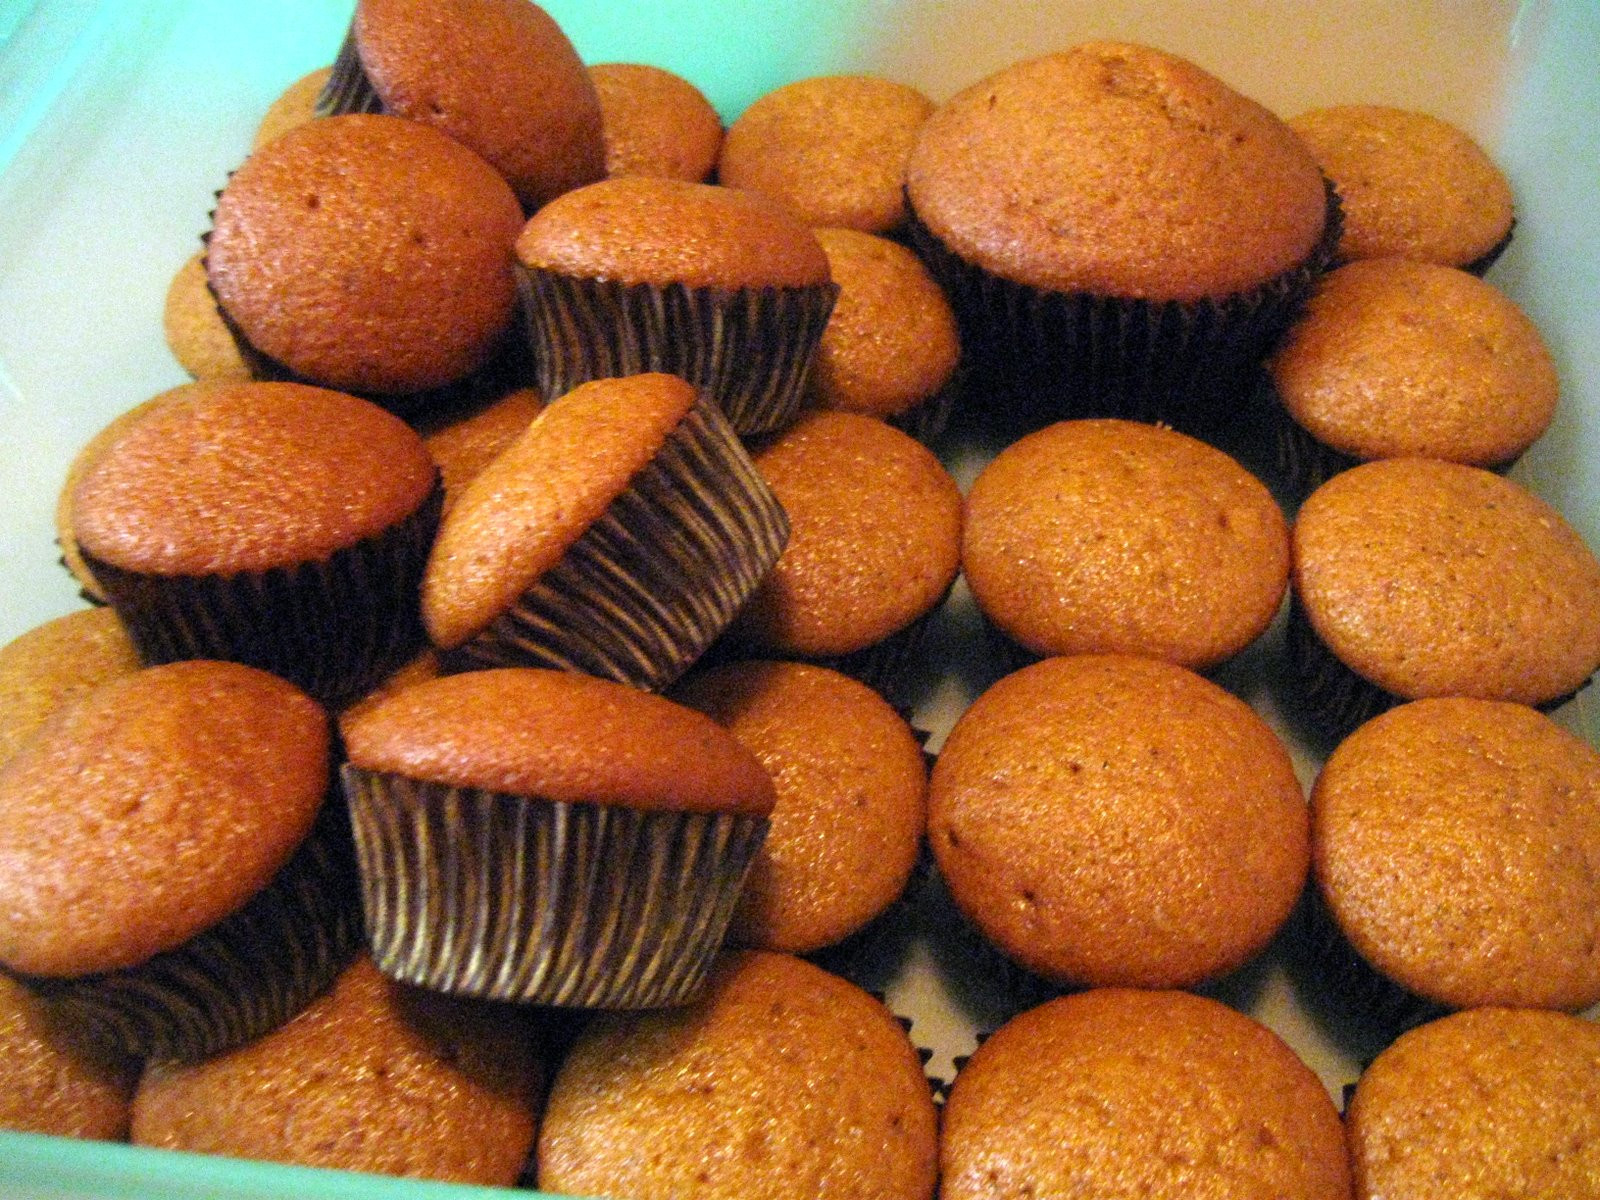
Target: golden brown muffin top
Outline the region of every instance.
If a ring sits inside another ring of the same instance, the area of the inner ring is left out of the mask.
[[[1385,257],[1349,263],[1322,278],[1301,319],[1290,330],[1268,365],[1274,387],[1292,418],[1321,442],[1360,460],[1415,455],[1490,467],[1514,460],[1545,431],[1554,413],[1559,387],[1556,369],[1539,331],[1515,303],[1491,285],[1457,268]]]
[[[888,418],[902,413],[934,395],[949,382],[956,369],[961,349],[954,314],[943,291],[913,252],[890,240],[850,229],[819,228],[814,231],[828,258],[830,273],[840,290],[808,376],[808,396],[815,406]]]
[[[203,254],[197,253],[187,260],[171,280],[165,298],[163,312],[163,331],[168,347],[181,367],[196,379],[249,380],[253,373],[242,355],[233,334],[223,319],[207,283]]]
[[[100,454],[76,487],[72,502],[73,533],[84,551],[115,566],[156,575],[234,574],[317,561],[394,526],[417,509],[435,485],[436,470],[420,437],[401,420],[373,404],[350,395],[297,384],[212,382],[189,384],[176,399],[147,414]]]
[[[544,408],[518,439],[482,471],[458,497],[438,533],[422,583],[422,614],[431,639],[442,648],[456,647],[487,627],[561,558],[655,456],[696,401],[694,387],[672,375],[646,374],[586,382]]]
[[[51,714],[106,682],[134,673],[142,665],[137,651],[115,612],[107,607],[74,611],[31,629],[0,648],[0,767],[45,725]]]
[[[920,745],[906,722],[871,687],[829,669],[801,663],[743,661],[691,677],[673,698],[712,716],[760,759],[777,786],[771,829],[751,866],[729,936],[735,944],[803,954],[838,942],[883,912],[903,891],[916,861],[926,818],[927,771]]]
[[[1367,463],[1332,477],[1302,504],[1292,535],[1294,589],[1314,631],[1339,660],[1378,687],[1406,699],[1452,694],[1539,704],[1565,697],[1584,683],[1600,663],[1600,565],[1582,539],[1550,506],[1514,482],[1479,468],[1407,457]]]
[[[704,183],[711,176],[724,135],[720,116],[700,90],[681,75],[647,64],[615,62],[589,65],[588,71],[599,98],[606,155],[606,174],[611,177],[630,175],[656,176]]]
[[[1151,659],[1107,655],[1045,659],[999,680],[965,711],[945,741],[930,780],[929,841],[956,903],[1008,954],[1045,977],[1084,985],[1188,986],[1231,970],[1262,949],[1286,919],[1306,880],[1309,814],[1287,750],[1244,702],[1184,668]]]
[[[425,435],[425,445],[440,471],[446,512],[474,478],[491,462],[520,437],[543,408],[543,399],[535,388],[519,388],[508,393],[488,406]]]
[[[426,125],[389,116],[353,114],[315,120],[290,131],[253,153],[232,176],[218,199],[206,256],[208,277],[223,308],[254,347],[307,380],[356,392],[390,395],[417,392],[453,383],[480,365],[511,321],[516,301],[510,251],[522,222],[521,208],[505,181],[475,153]]]
[[[237,1049],[194,1063],[152,1063],[145,1071],[133,1103],[132,1138],[134,1144],[259,1160],[497,1186],[514,1186],[533,1144],[544,1070],[527,1010],[436,994],[388,980],[365,955],[347,967],[329,991],[280,1028]]]
[[[904,197],[905,167],[920,129],[935,107],[925,95],[908,85],[869,75],[834,75],[801,79],[773,90],[753,102],[729,127],[718,160],[718,178],[723,185],[757,191],[784,203],[809,225],[846,227],[869,233],[886,233],[902,224],[906,215]]]
[[[0,890],[6,897],[6,920],[0,924],[0,961],[17,972],[47,976],[77,976],[137,965],[217,924],[264,888],[309,833],[328,786],[329,725],[323,709],[292,685],[264,672],[232,662],[188,661],[146,669],[105,684],[56,714],[0,771]]]
[[[1345,260],[1393,256],[1464,267],[1490,252],[1511,230],[1514,204],[1508,180],[1483,150],[1463,131],[1432,115],[1377,105],[1343,105],[1311,110],[1287,121],[1339,192],[1344,220],[1338,253]]]
[[[605,171],[599,99],[576,51],[557,23],[539,6],[526,0],[454,0],[449,5],[430,0],[359,0],[351,29],[364,72],[390,113],[435,127],[476,152],[502,174],[530,212],[569,189],[600,179]]]
[[[1359,1080],[1347,1114],[1357,1200],[1493,1200],[1511,1196],[1558,1200],[1588,1200],[1600,1175],[1600,1025],[1556,1012],[1481,1007],[1452,1015],[1407,1032],[1377,1058]]]
[[[607,180],[566,194],[535,214],[516,241],[516,255],[524,266],[578,276],[657,285],[677,283],[692,287],[754,288],[811,286],[829,281],[827,258],[811,231],[777,203],[755,193],[664,178],[629,176]]]
[[[1269,1028],[1215,1001],[1184,993],[1102,989],[1056,999],[1014,1018],[984,1042],[958,1075],[945,1108],[941,1149],[942,1200],[998,1200],[1002,1197],[1086,1195],[1181,1200],[1348,1200],[1350,1179],[1340,1118],[1319,1080]]]
[[[954,480],[931,452],[908,435],[873,418],[844,412],[813,412],[755,452],[755,465],[789,516],[790,538],[778,562],[734,624],[732,634],[738,643],[776,653],[820,657],[846,654],[875,644],[933,609],[942,599],[958,571],[962,497]]]
[[[1313,856],[1317,879],[1329,910],[1357,952],[1378,970],[1411,991],[1455,1008],[1491,1004],[1576,1010],[1600,1000],[1600,753],[1533,709],[1503,702],[1467,699],[1431,699],[1403,705],[1372,719],[1349,736],[1328,759],[1313,790]]]
[[[531,668],[503,668],[442,677],[413,685],[346,714],[341,726],[350,762],[359,768],[457,787],[486,789],[565,803],[614,805],[649,811],[769,813],[774,805],[773,783],[759,761],[727,731],[702,714],[661,697],[616,683],[575,673]]]
[[[1327,220],[1324,182],[1310,153],[1277,117],[1186,60],[1133,44],[1093,42],[1012,66],[954,96],[927,120],[907,168],[909,196],[919,219],[959,257],[1006,279],[1040,289],[1184,302],[1229,295],[1264,283],[1308,258]]]
[[[584,1032],[553,1084],[538,1143],[539,1187],[563,1192],[674,1200],[690,1195],[707,1200],[810,1200],[822,1196],[880,1197],[884,1200],[928,1200],[935,1184],[936,1119],[928,1085],[913,1047],[889,1010],[854,985],[789,955],[747,951],[720,959],[703,996],[689,1007],[647,1013],[603,1015]]]
[[[253,137],[252,149],[258,149],[290,130],[310,121],[315,117],[315,106],[333,70],[329,65],[309,72],[293,82],[269,105]]]
[[[1239,651],[1266,629],[1280,605],[1289,577],[1288,525],[1268,489],[1226,454],[1172,429],[1118,420],[1082,420],[1057,423],[1011,444],[984,468],[968,493],[962,547],[963,573],[984,613],[1006,634],[1037,654],[1142,653],[1195,668],[1213,665]]]
[[[138,1073],[136,1061],[114,1059],[80,1045],[69,1029],[53,1018],[45,1003],[6,975],[0,973],[0,1129],[53,1135],[122,1141],[128,1134],[130,1103]]]

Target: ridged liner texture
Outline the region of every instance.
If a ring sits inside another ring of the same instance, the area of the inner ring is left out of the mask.
[[[728,625],[780,556],[789,534],[788,518],[726,420],[703,394],[659,452],[603,514],[511,608],[447,658],[449,667],[538,666],[577,671],[655,691],[669,686]]]
[[[686,1004],[699,991],[732,917],[747,870],[769,827],[768,818],[744,814],[641,811],[618,806],[564,802],[425,782],[345,765],[341,775],[352,813],[370,944],[378,967],[396,979],[446,992],[551,1006],[630,1009]]]
[[[805,402],[805,381],[840,288],[832,282],[812,286],[739,289],[643,284],[577,277],[518,264],[516,271],[523,313],[534,360],[535,384],[549,403],[585,381],[657,371],[678,375],[711,395],[739,435],[747,437],[784,428],[793,422]]]
[[[409,659],[424,642],[418,589],[438,525],[444,493],[436,475],[432,490],[413,513],[393,527],[315,562],[231,575],[158,575],[127,571],[82,553],[147,665],[194,659],[229,660],[264,669],[291,682],[329,706],[365,693]]]
[[[384,111],[383,103],[364,71],[356,47],[353,29],[346,33],[332,65],[330,75],[314,106],[314,116],[324,117],[354,113],[378,114]]]
[[[217,925],[135,967],[67,979],[17,976],[91,1042],[117,1052],[154,1059],[193,1060],[225,1052],[280,1027],[330,986],[361,945],[362,927],[354,850],[346,807],[333,796],[325,803],[310,834],[266,888]]]

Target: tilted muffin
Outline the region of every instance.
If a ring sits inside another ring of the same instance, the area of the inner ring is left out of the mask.
[[[983,613],[1005,634],[1034,654],[1124,653],[1149,655],[1197,669],[1214,665],[1241,650],[1265,630],[1280,606],[1289,578],[1288,524],[1267,488],[1223,452],[1171,429],[1118,420],[1081,420],[1056,423],[1011,444],[985,467],[967,494],[961,567]]]
[[[1484,1008],[1451,1015],[1403,1035],[1371,1064],[1358,1081],[1348,1109],[1349,1139],[1357,1200],[1580,1200],[1593,1196],[1600,1173],[1600,1024],[1556,1012]]]
[[[929,841],[940,871],[960,909],[1009,957],[1053,982],[1093,986],[1185,987],[1229,972],[1263,949],[1287,919],[1302,890],[1308,867],[1308,812],[1288,752],[1266,724],[1242,701],[1181,667],[1151,659],[1106,655],[1045,659],[999,680],[962,714],[941,749],[929,785]]]
[[[163,329],[166,343],[181,367],[196,379],[222,379],[245,380],[253,377],[252,369],[242,353],[231,329],[222,316],[207,281],[203,253],[196,253],[183,264],[170,282],[163,307]]]
[[[416,407],[431,392],[457,383],[489,360],[510,328],[517,300],[509,253],[523,219],[513,192],[486,162],[457,142],[425,125],[389,116],[354,114],[308,122],[253,153],[231,177],[219,196],[206,251],[207,276],[225,315],[240,335],[257,376],[286,377],[375,397],[394,407]]]
[[[1348,1200],[1351,1180],[1339,1115],[1318,1079],[1269,1028],[1215,1001],[1183,993],[1101,989],[1055,1000],[1014,1018],[984,1042],[957,1076],[945,1108],[940,1148],[942,1200],[998,1200],[1002,1197],[1087,1195],[1186,1200],[1193,1197],[1274,1197],[1280,1200]]]
[[[449,418],[429,425],[424,432],[424,442],[440,473],[446,513],[475,477],[524,433],[544,406],[539,394],[531,388],[517,388],[482,408],[465,414],[451,414]]]
[[[685,78],[659,67],[645,64],[613,62],[589,65],[588,72],[596,90],[601,108],[607,176],[640,175],[673,178],[691,182],[707,182],[713,172],[724,134],[720,116],[701,91]]]
[[[895,231],[905,222],[905,168],[920,128],[935,107],[927,97],[909,85],[870,75],[830,75],[797,80],[767,93],[750,104],[728,128],[718,160],[718,179],[722,185],[761,192],[786,205],[811,226],[841,227],[877,234]]]
[[[131,1133],[134,1144],[233,1157],[494,1186],[514,1186],[532,1149],[543,1074],[536,1037],[527,1011],[433,994],[387,980],[364,955],[347,967],[330,990],[274,1032],[224,1054],[193,1063],[154,1063],[146,1068],[134,1098]]]
[[[1337,253],[1342,260],[1395,256],[1456,267],[1482,274],[1510,240],[1513,224],[1513,198],[1508,179],[1466,132],[1431,114],[1372,104],[1352,104],[1313,109],[1288,120],[1289,127],[1303,140],[1339,193],[1345,222]]]
[[[114,611],[104,607],[76,611],[36,626],[0,648],[0,767],[46,724],[51,714],[103,684],[133,673],[142,666],[133,643]]]
[[[903,893],[915,865],[926,820],[927,771],[921,746],[906,722],[872,689],[836,672],[803,663],[755,661],[731,664],[690,677],[674,698],[713,717],[756,754],[773,778],[777,791],[771,829],[753,864],[729,936],[734,944],[805,954],[838,943],[881,914]]]
[[[257,149],[292,129],[315,118],[319,99],[332,73],[332,67],[322,67],[307,73],[290,84],[271,104],[263,115],[253,138],[252,149]]]
[[[809,1200],[821,1196],[873,1197],[882,1200],[929,1200],[935,1185],[936,1114],[914,1047],[890,1011],[856,986],[789,955],[746,951],[721,960],[702,1000],[678,1012],[606,1016],[586,1029],[554,1080],[538,1138],[538,1186],[551,1191],[662,1200],[690,1195],[711,1200]]]
[[[516,241],[520,285],[540,391],[551,401],[588,379],[658,371],[678,374],[712,395],[741,436],[780,428],[791,422],[803,399],[805,379],[836,296],[826,256],[813,233],[779,204],[755,193],[664,178],[623,176],[569,192],[531,217]]]
[[[397,417],[354,396],[295,383],[192,383],[129,428],[96,458],[73,491],[73,535],[87,564],[148,663],[191,658],[225,658],[260,666],[296,683],[322,700],[338,701],[365,690],[415,652],[421,640],[417,593],[440,507],[439,475],[420,437]]]
[[[101,1044],[148,1056],[193,1057],[241,1043],[280,1023],[330,983],[359,935],[348,833],[341,811],[323,803],[329,788],[329,728],[323,709],[291,685],[264,672],[234,663],[195,661],[148,668],[105,684],[58,712],[0,772],[0,962]]]
[[[773,783],[754,755],[706,716],[645,691],[571,672],[510,668],[469,672],[416,684],[346,714],[340,725],[350,761],[342,770],[360,858],[369,939],[379,967],[395,978],[443,991],[524,1002],[589,1007],[647,1007],[685,1002],[698,990],[725,931],[749,862],[763,838],[774,801]]]
[[[79,1044],[69,1027],[52,1017],[47,1005],[21,985],[0,972],[0,1130],[122,1141],[128,1134],[131,1101],[139,1074],[135,1060],[109,1055]]]
[[[603,177],[604,159],[599,102],[582,62],[561,28],[542,8],[528,0],[459,0],[445,7],[425,0],[360,0],[320,106],[322,113],[381,112],[432,126],[474,151],[504,177],[529,212],[565,191]]]
[[[726,627],[778,557],[789,531],[786,517],[719,410],[690,384],[672,375],[652,374],[594,380],[557,399],[466,488],[439,530],[422,584],[422,614],[432,641],[466,663],[562,667],[654,689],[669,685]]]

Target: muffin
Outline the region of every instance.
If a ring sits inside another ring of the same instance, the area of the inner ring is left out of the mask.
[[[697,990],[720,944],[751,858],[761,842],[774,801],[773,784],[758,760],[710,718],[647,692],[569,672],[508,668],[440,677],[360,707],[340,723],[349,758],[342,779],[352,809],[370,944],[379,967],[393,978],[448,992],[538,1004],[623,1008],[685,1003]]]
[[[1009,67],[950,98],[925,123],[906,169],[914,238],[963,319],[963,339],[984,373],[1004,385],[995,401],[1005,411],[1037,405],[1044,416],[1115,415],[1163,419],[1194,429],[1210,423],[1205,403],[1229,401],[1244,375],[1287,324],[1327,259],[1337,233],[1336,204],[1307,148],[1278,118],[1190,63],[1145,46],[1095,41]]]
[[[253,377],[252,369],[242,353],[231,329],[219,312],[216,300],[207,282],[203,254],[197,253],[187,260],[174,276],[168,287],[163,308],[163,330],[167,345],[180,366],[194,379],[248,380]]]
[[[152,1064],[145,1070],[133,1102],[132,1139],[135,1144],[250,1159],[495,1186],[514,1186],[533,1145],[542,1076],[538,1044],[527,1011],[431,994],[387,980],[364,955],[348,966],[331,989],[281,1028],[244,1046],[199,1062]]]
[[[1511,298],[1462,270],[1388,257],[1353,262],[1323,277],[1306,310],[1267,363],[1271,391],[1278,404],[1279,460],[1290,487],[1301,496],[1333,474],[1360,461],[1407,456],[1435,458],[1498,470],[1506,469],[1549,427],[1560,391],[1555,366],[1538,330]]]
[[[505,178],[527,211],[534,211],[564,191],[601,179],[605,168],[599,101],[584,66],[562,29],[542,8],[528,0],[462,0],[445,7],[419,0],[360,0],[319,108],[320,113],[381,112],[431,126],[475,152]]]
[[[592,381],[549,404],[519,439],[472,481],[440,528],[422,583],[422,612],[431,640],[462,664],[548,666],[580,671],[654,690],[669,685],[723,630],[777,559],[788,533],[788,521],[720,411],[691,385],[674,376],[655,374]]]
[[[683,1011],[605,1016],[585,1030],[553,1082],[537,1145],[538,1187],[564,1193],[635,1197],[639,1200],[692,1196],[712,1200],[758,1196],[778,1200],[848,1195],[896,1200],[928,1200],[935,1186],[936,1116],[929,1088],[912,1045],[890,1011],[857,987],[789,955],[746,951],[721,960],[703,999]]]
[[[1175,1200],[1199,1196],[1269,1196],[1292,1200],[1347,1200],[1351,1182],[1340,1118],[1316,1076],[1267,1027],[1214,1001],[1185,993],[1101,989],[1052,1001],[1016,1017],[983,1043],[957,1077],[944,1110],[940,1155],[942,1200],[1079,1194]]]
[[[1589,1197],[1600,1174],[1600,1025],[1557,1012],[1486,1008],[1451,1015],[1404,1035],[1378,1057],[1359,1079],[1347,1113],[1356,1197],[1362,1200],[1432,1200],[1443,1195],[1468,1200]]]
[[[1319,889],[1335,927],[1362,961],[1416,997],[1454,1008],[1494,1005],[1578,1010],[1600,999],[1600,753],[1531,708],[1503,702],[1457,698],[1420,700],[1394,708],[1360,727],[1330,755],[1312,791],[1313,859]]]
[[[734,663],[690,677],[673,698],[713,717],[759,758],[773,779],[778,793],[770,831],[754,861],[730,931],[731,943],[806,954],[841,942],[884,912],[903,892],[915,866],[926,821],[927,770],[921,746],[907,723],[878,694],[859,682],[824,668],[793,662]]]
[[[0,1129],[89,1139],[124,1140],[128,1134],[131,1100],[138,1075],[137,1063],[80,1045],[70,1030],[53,1018],[41,1000],[11,978],[0,973]]]
[[[420,437],[397,417],[357,397],[295,383],[193,383],[132,426],[92,462],[72,494],[73,535],[88,566],[148,663],[216,657],[244,662],[279,674],[325,701],[337,702],[366,690],[416,651],[421,641],[417,593],[440,506],[439,475]]]
[[[302,124],[249,156],[220,193],[206,250],[207,277],[257,376],[293,379],[377,398],[389,407],[418,411],[491,360],[511,327],[517,299],[509,254],[522,222],[520,205],[503,179],[477,155],[433,128],[393,117],[357,114]]]
[[[1600,564],[1576,532],[1547,504],[1509,479],[1466,465],[1410,458],[1369,462],[1333,477],[1304,501],[1292,532],[1293,606],[1288,634],[1297,690],[1314,722],[1338,736],[1400,700],[1457,695],[1543,706],[1559,703],[1584,685],[1600,662]]]
[[[239,1044],[283,1022],[330,983],[359,936],[349,836],[341,810],[323,803],[330,782],[328,717],[314,701],[281,679],[236,663],[194,661],[149,668],[105,684],[56,714],[0,771],[0,966],[42,995],[96,1044],[154,1057],[196,1057]]]
[[[261,119],[253,138],[252,149],[259,149],[291,129],[308,122],[316,116],[317,103],[332,73],[332,67],[322,67],[305,74],[291,84],[271,103]]]
[[[1486,153],[1464,131],[1432,115],[1380,105],[1354,104],[1313,109],[1288,120],[1289,127],[1303,140],[1339,193],[1345,223],[1337,249],[1340,261],[1393,256],[1455,267],[1483,274],[1509,242],[1514,221],[1513,198],[1508,180]]]
[[[1245,703],[1181,667],[1150,659],[1108,655],[1049,658],[1002,678],[961,715],[941,749],[929,783],[929,842],[956,905],[1005,955],[1046,979],[1064,985],[1186,987],[1222,975],[1256,955],[1285,923],[1302,890],[1308,867],[1308,812],[1287,750]]]
[[[729,631],[724,649],[750,657],[811,659],[857,677],[893,693],[927,616],[942,602],[958,573],[962,499],[957,484],[931,452],[908,435],[873,418],[844,412],[815,412],[756,448],[755,464],[790,518],[789,545]]]
[[[518,276],[540,391],[550,401],[592,378],[658,371],[679,374],[712,396],[741,436],[782,428],[792,420],[803,400],[806,373],[836,297],[825,254],[812,232],[780,205],[754,193],[663,178],[624,176],[572,191],[533,215],[516,240]]]
[[[960,345],[956,321],[944,293],[915,255],[894,241],[849,229],[820,227],[814,231],[828,258],[831,276],[841,291],[823,334],[808,382],[808,400],[813,407],[879,416],[928,444],[937,439],[947,422],[955,394]]]
[[[1009,445],[982,470],[967,496],[962,545],[963,574],[984,615],[1005,635],[1033,654],[1140,653],[1199,670],[1217,664],[1245,647],[1265,630],[1280,606],[1289,578],[1289,534],[1283,515],[1266,487],[1226,454],[1172,429],[1111,419],[1058,422]]]
[[[757,191],[785,204],[810,226],[844,227],[875,235],[896,231],[906,220],[904,192],[906,163],[922,125],[934,109],[932,102],[915,87],[871,75],[832,75],[798,80],[766,93],[748,106],[727,130],[716,167],[721,185]]]
[[[448,510],[476,476],[524,433],[544,406],[539,394],[531,388],[517,388],[479,409],[463,414],[451,414],[451,418],[429,426],[425,431],[424,442],[439,471],[444,492],[444,512]]]
[[[100,685],[136,672],[142,666],[135,648],[114,611],[104,608],[80,610],[48,621],[0,647],[0,767],[46,724],[55,711],[74,702]]]
[[[697,183],[709,181],[724,136],[721,117],[699,89],[683,77],[659,67],[645,64],[613,62],[590,65],[587,69],[600,103],[607,176],[639,175],[671,178]]]

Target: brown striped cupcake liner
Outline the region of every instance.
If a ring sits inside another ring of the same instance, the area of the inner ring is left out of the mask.
[[[746,872],[768,829],[768,818],[746,814],[640,811],[617,806],[562,802],[418,781],[345,765],[341,773],[353,820],[369,940],[379,968],[396,979],[446,992],[549,1006],[630,1010],[682,1004],[696,996],[726,933]]]

